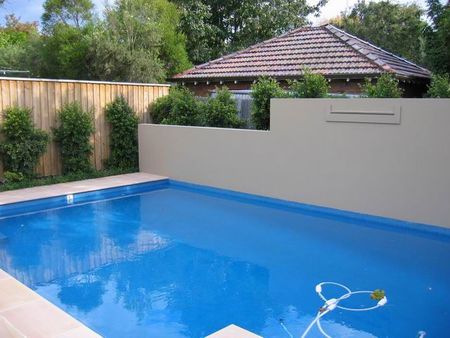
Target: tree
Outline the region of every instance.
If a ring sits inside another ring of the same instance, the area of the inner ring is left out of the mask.
[[[43,5],[44,11],[42,18],[43,28],[47,30],[58,24],[62,24],[72,26],[79,28],[83,27],[91,21],[93,17],[93,12],[94,6],[91,0],[46,0]]]
[[[179,22],[179,18],[176,6],[166,0],[117,0],[115,4],[107,8],[105,22],[99,26],[94,35],[93,42],[90,48],[90,55],[89,60],[91,77],[103,80],[143,82],[151,82],[164,81],[167,75],[171,75],[187,69],[190,65],[185,47],[185,37],[176,30]]]
[[[87,66],[87,55],[91,40],[93,26],[87,26],[83,28],[79,28],[64,24],[59,23],[52,27],[51,35],[46,35],[42,37],[41,44],[38,48],[40,52],[39,56],[41,60],[40,65],[37,65],[39,74],[44,77],[54,78],[77,79],[85,79],[89,78]]]
[[[424,52],[424,42],[422,37],[422,33],[426,26],[426,22],[421,19],[423,12],[416,4],[401,4],[386,0],[378,2],[367,2],[363,0],[359,0],[349,13],[341,13],[340,17],[331,20],[330,22],[349,33],[368,41],[379,47],[408,59],[419,63],[423,62]]]
[[[431,22],[431,24],[425,29],[426,47],[426,53],[427,65],[434,71],[440,73],[450,73],[450,47],[449,49],[450,41],[450,4],[442,5],[439,0],[427,0],[428,8],[427,15]]]
[[[5,26],[0,28],[0,68],[6,69],[23,70],[30,70],[29,60],[28,56],[32,54],[30,50],[35,41],[39,39],[39,35],[36,22],[29,23],[27,22],[21,22],[15,15],[8,15],[5,19]]]
[[[217,0],[174,0],[182,9],[181,29],[188,39],[187,43],[191,61],[197,64],[230,52],[247,47],[253,44],[283,33],[290,29],[306,25],[308,14],[317,13],[319,8],[325,4],[328,0],[318,0],[316,5],[309,5],[307,0],[272,0],[268,1],[242,0],[231,0],[227,1]]]
[[[39,45],[36,47],[39,51],[36,57],[41,61],[36,63],[37,73],[41,76],[55,78],[84,79],[90,78],[87,69],[87,54],[91,41],[94,24],[93,4],[91,0],[46,0],[44,4],[44,13],[42,16],[42,21],[44,32]]]

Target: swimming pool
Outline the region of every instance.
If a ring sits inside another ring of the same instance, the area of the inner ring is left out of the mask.
[[[280,319],[294,336],[300,336],[324,303],[313,289],[321,281],[341,282],[354,290],[384,289],[389,301],[385,306],[368,312],[331,311],[322,321],[323,328],[332,336],[349,337],[416,337],[418,331],[426,331],[429,337],[444,337],[448,334],[450,318],[450,230],[348,213],[165,180],[158,182],[74,195],[73,205],[68,205],[66,196],[0,207],[0,267],[73,316],[105,337],[202,337],[233,323],[265,337],[289,337],[280,324]],[[345,300],[345,305],[354,307],[374,305],[369,296],[360,295]],[[341,289],[330,287],[323,291],[328,298],[342,295]],[[312,329],[310,337],[320,337],[317,328]]]

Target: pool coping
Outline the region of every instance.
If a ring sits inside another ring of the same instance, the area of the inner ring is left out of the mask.
[[[71,182],[48,185],[0,192],[0,206],[9,204],[29,201],[80,193],[89,192],[107,189],[132,185],[136,184],[153,182],[167,179],[167,177],[145,173],[138,172],[129,174],[116,175],[104,177]]]
[[[99,334],[92,330],[70,315],[35,292],[1,269],[0,270],[0,336],[7,338],[42,338],[46,337],[57,338],[73,338],[77,337],[90,338],[102,338]]]
[[[88,338],[101,338],[102,336],[95,332],[66,312],[50,302],[36,292],[26,286],[5,271],[0,268],[0,336],[15,338],[75,338],[79,337]],[[62,203],[67,206],[67,195],[75,195],[79,203],[96,199],[97,195],[95,192],[100,190],[109,192],[110,195],[126,194],[130,187],[139,190],[140,185],[144,189],[148,187],[148,183],[158,186],[155,182],[167,182],[167,177],[143,173],[132,173],[58,184],[8,191],[0,193],[0,208],[10,209],[11,213],[16,213],[21,206],[30,207],[38,207],[42,203],[52,200],[56,206]]]

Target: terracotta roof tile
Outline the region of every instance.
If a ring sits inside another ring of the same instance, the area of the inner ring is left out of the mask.
[[[402,78],[430,78],[429,71],[407,60],[386,51],[347,33],[331,25],[300,28],[237,52],[195,67],[173,77],[173,80],[228,79],[237,79],[241,78],[252,79],[265,75],[280,78],[301,76],[305,67],[326,76],[335,77],[343,76],[362,77],[380,74],[384,72],[391,72]]]

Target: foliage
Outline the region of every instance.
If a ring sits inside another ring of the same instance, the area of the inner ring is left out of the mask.
[[[82,110],[81,106],[77,103],[72,103],[64,106],[58,113],[59,123],[59,127],[53,130],[55,141],[59,143],[61,153],[63,174],[79,172],[88,172],[92,170],[92,166],[90,162],[90,157],[93,151],[93,147],[90,143],[90,137],[94,131],[93,123],[91,114]]]
[[[158,124],[181,125],[198,126],[203,124],[202,113],[202,106],[191,91],[184,87],[178,86],[170,88],[169,95],[157,99],[155,103],[149,108],[153,123]]]
[[[422,33],[426,26],[426,22],[421,19],[423,12],[417,4],[401,4],[388,0],[379,1],[379,2],[359,0],[354,6],[349,13],[341,13],[341,17],[330,21],[331,23],[348,32],[372,43],[377,46],[416,62],[422,62],[424,53]]]
[[[51,33],[42,37],[38,47],[40,51],[39,57],[41,61],[37,72],[42,76],[50,78],[79,79],[84,79],[89,78],[88,70],[86,65],[87,59],[87,53],[90,45],[90,41],[92,34],[93,26],[89,25],[82,28],[78,28],[68,25],[57,23],[51,29]]]
[[[428,97],[437,98],[450,98],[450,79],[449,74],[444,74],[446,75],[434,75],[432,78],[430,85],[428,87],[427,95]]]
[[[37,22],[27,23],[22,23],[14,14],[10,14],[5,17],[5,26],[0,28],[0,48],[13,45],[19,45],[27,42],[30,37],[38,34],[37,26]]]
[[[446,5],[442,5],[439,0],[427,0],[428,6],[428,10],[427,15],[431,22],[425,30],[426,52],[426,64],[434,71],[440,73],[450,73],[450,47],[449,49],[450,41],[450,2]]]
[[[109,167],[121,168],[122,169],[138,167],[138,138],[137,140],[138,119],[135,113],[122,96],[119,96],[111,103],[107,105],[105,110],[107,119],[111,126],[110,137],[110,148],[111,154],[107,163]]]
[[[379,301],[385,297],[385,291],[381,289],[377,289],[373,291],[370,296],[371,298],[371,299]]]
[[[16,183],[25,180],[25,176],[21,173],[7,171],[3,174],[5,182]]]
[[[92,77],[103,80],[141,82],[152,82],[165,80],[166,76],[175,74],[190,67],[190,65],[185,47],[185,37],[177,31],[179,16],[176,6],[166,0],[117,0],[115,5],[106,9],[106,19],[102,24],[97,26],[90,48],[89,58],[90,72]]]
[[[48,135],[43,131],[35,128],[31,119],[31,110],[13,107],[6,110],[4,116],[4,121],[1,129],[4,139],[0,145],[0,149],[3,159],[4,166],[6,171],[10,171],[28,176],[32,176],[39,159],[46,149],[49,139]]]
[[[60,24],[77,28],[81,28],[92,20],[94,6],[92,0],[46,0],[43,5],[44,12],[42,16],[42,22],[45,30],[51,29],[56,25]]]
[[[227,87],[216,88],[216,96],[209,98],[203,108],[204,117],[204,122],[206,126],[214,127],[229,128],[239,128],[244,126],[244,122],[239,118],[236,103]]]
[[[25,70],[29,67],[30,61],[29,57],[30,53],[30,47],[35,40],[39,38],[39,34],[37,28],[37,23],[22,23],[13,15],[8,15],[6,18],[6,23],[4,27],[0,27],[0,68],[4,69]]]
[[[297,98],[325,98],[328,94],[329,84],[323,75],[315,73],[313,73],[309,70],[305,70],[302,79],[298,80],[290,81],[290,90],[292,97]]]
[[[263,129],[265,130],[270,129],[270,102],[271,98],[278,98],[287,96],[276,80],[268,77],[261,77],[256,83],[252,85],[252,90],[251,95],[253,99],[252,106],[252,120],[257,130],[258,129]]]
[[[307,23],[307,16],[313,13],[317,14],[321,6],[325,4],[327,0],[318,0],[315,5],[311,5],[305,0],[275,0],[271,1],[237,0],[229,1],[207,0],[174,0],[182,9],[181,30],[186,36],[190,60],[196,64],[205,62],[229,52],[241,49],[253,44],[283,33],[290,29],[302,26]]]
[[[363,92],[367,97],[372,98],[400,98],[402,95],[402,90],[399,86],[399,81],[392,75],[388,73],[384,73],[377,79],[374,85],[371,80],[367,79],[365,84],[363,87]]]
[[[4,177],[5,178],[3,184],[0,184],[0,191],[5,191],[26,188],[30,187],[48,185],[52,184],[63,183],[82,180],[109,176],[130,173],[136,171],[133,169],[125,169],[112,168],[99,171],[94,171],[87,173],[73,173],[61,176],[53,176],[37,178],[25,177],[21,180],[19,180],[21,175],[17,176],[16,172],[14,177],[9,173],[5,172]],[[13,177],[13,181],[7,178],[7,174],[9,178]]]

